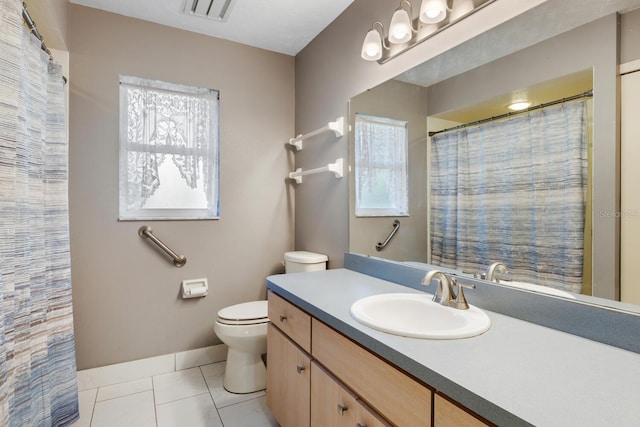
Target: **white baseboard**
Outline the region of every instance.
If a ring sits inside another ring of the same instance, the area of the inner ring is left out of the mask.
[[[220,362],[226,360],[227,352],[227,347],[224,343],[219,345],[213,346],[176,353],[176,370],[181,370],[213,363]]]
[[[218,345],[176,353],[143,359],[100,367],[78,371],[78,390],[82,391],[148,377],[218,362],[226,360],[227,347],[224,343]]]

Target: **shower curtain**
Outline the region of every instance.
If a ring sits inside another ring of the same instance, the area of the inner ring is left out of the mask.
[[[587,175],[587,158],[585,112],[585,101],[576,101],[535,111],[506,120],[440,134],[432,138],[431,163],[431,211],[432,263],[462,270],[483,271],[492,263],[498,261],[508,264],[513,280],[539,284],[575,292],[582,291],[583,254]]]
[[[69,424],[78,418],[77,384],[72,314],[67,190],[67,154],[63,81],[60,67],[49,61],[48,55],[41,50],[40,44],[22,24],[22,2],[17,0],[0,0],[0,426],[60,426]]]

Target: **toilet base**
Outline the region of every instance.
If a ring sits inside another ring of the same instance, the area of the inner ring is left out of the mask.
[[[242,352],[232,348],[228,349],[224,380],[224,388],[231,393],[246,394],[266,389],[266,368],[261,356],[261,354]]]

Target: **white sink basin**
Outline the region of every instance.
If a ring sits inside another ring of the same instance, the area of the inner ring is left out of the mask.
[[[481,334],[488,330],[491,324],[489,317],[481,309],[471,305],[467,311],[443,306],[432,301],[432,294],[395,293],[375,295],[363,298],[353,303],[350,310],[352,316],[361,323],[374,329],[396,335],[418,338],[435,339],[455,339],[471,337]]]

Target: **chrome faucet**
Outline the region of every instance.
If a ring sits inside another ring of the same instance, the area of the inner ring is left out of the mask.
[[[508,267],[504,263],[500,262],[493,262],[488,268],[485,276],[485,280],[492,281],[499,283],[499,279],[495,276],[496,271],[501,274],[508,274]]]
[[[433,301],[441,305],[458,309],[468,310],[469,306],[464,295],[463,288],[475,288],[475,285],[468,285],[458,283],[456,278],[447,276],[446,274],[439,270],[430,270],[424,277],[421,283],[428,286],[433,279],[437,278],[437,289],[433,299]],[[453,289],[457,285],[458,291],[457,296]]]

